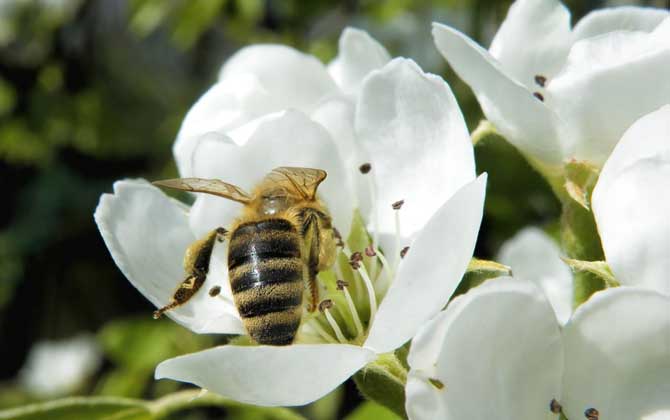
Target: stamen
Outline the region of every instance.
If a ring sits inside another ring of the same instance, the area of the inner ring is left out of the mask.
[[[377,304],[375,292],[374,288],[366,270],[365,265],[359,263],[359,267],[355,269],[360,275],[367,289],[368,294],[369,298],[370,308],[370,319],[369,323],[371,324],[376,314],[377,308]],[[349,249],[345,246],[342,251],[351,261],[352,255]]]
[[[315,318],[309,325],[311,325],[321,337],[322,338],[327,342],[331,344],[338,344],[338,341],[333,338],[328,332],[327,333]]]
[[[363,327],[361,322],[357,311],[353,301],[347,287],[348,283],[343,280],[337,280],[337,289],[343,291],[355,325],[358,337],[363,333]]]
[[[562,407],[560,403],[555,399],[552,399],[549,406],[551,412],[555,414],[560,414],[562,411]]]
[[[370,163],[363,163],[363,164],[359,166],[359,171],[363,174],[368,174],[372,168]]]
[[[382,271],[387,273],[388,278],[389,282],[391,280],[393,275],[391,266],[386,258],[383,253],[379,252],[377,252],[377,256],[380,260],[382,264]]]
[[[349,263],[354,270],[356,270],[360,268],[361,264],[363,258],[361,253],[357,251],[356,250],[349,258]]]
[[[598,420],[599,418],[599,412],[597,409],[593,408],[588,408],[584,413],[586,419],[591,420]]]
[[[319,305],[319,310],[324,313],[328,322],[335,333],[338,340],[342,343],[346,343],[347,341],[342,332],[339,326],[334,318],[330,312],[329,308],[333,306],[332,300],[327,299],[322,301]]]
[[[542,101],[544,101],[544,97],[541,93],[537,92],[534,92],[533,95],[535,97],[539,100]]]
[[[209,296],[214,297],[218,296],[219,295],[221,291],[221,287],[217,285],[218,286],[213,286],[209,291]]]
[[[545,86],[547,79],[545,76],[541,75],[535,75],[534,79],[535,83],[541,87],[545,87]]]
[[[373,211],[371,213],[371,219],[373,230],[373,243],[375,248],[379,242],[379,223],[378,210],[375,205],[376,201],[376,191],[373,177],[367,177],[367,181],[370,197],[371,202],[373,207]]]
[[[393,203],[392,208],[396,210],[394,215],[395,217],[395,249],[397,253],[401,252],[400,240],[401,236],[399,212],[400,209],[404,203],[404,200],[401,200]],[[395,258],[393,267],[392,276],[395,276],[396,271],[399,264],[399,258]]]
[[[377,254],[372,244],[369,244],[365,249],[365,255],[369,257],[375,257]]]
[[[409,246],[404,246],[400,252],[400,257],[403,258],[405,257],[410,248]]]

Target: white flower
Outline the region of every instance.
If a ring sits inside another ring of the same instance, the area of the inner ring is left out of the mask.
[[[592,194],[592,208],[607,261],[620,284],[640,286],[670,295],[670,104],[637,120],[625,133],[605,164]]]
[[[456,72],[473,90],[486,116],[505,137],[547,174],[559,173],[564,162],[569,159],[585,160],[601,167],[624,131],[639,117],[670,101],[670,79],[664,69],[670,68],[670,20],[668,10],[627,7],[605,9],[590,13],[571,29],[569,11],[557,0],[519,0],[513,4],[488,51],[457,30],[440,24],[434,24],[433,33],[437,47]]]
[[[94,338],[86,335],[81,335],[67,339],[51,341],[39,341],[31,347],[25,364],[19,373],[19,380],[23,387],[31,393],[46,398],[60,396],[74,392],[86,379],[90,377],[99,366],[101,361],[101,354]]]
[[[315,59],[282,46],[255,46],[244,49],[224,64],[221,80],[189,111],[174,148],[181,175],[223,179],[248,190],[270,170],[279,166],[301,166],[325,169],[329,175],[318,191],[332,213],[335,228],[346,234],[357,207],[389,260],[377,274],[360,267],[347,290],[328,290],[326,297],[338,302],[334,308],[303,322],[296,343],[287,347],[227,345],[164,361],[156,369],[156,377],[184,380],[239,401],[262,405],[301,405],[320,398],[380,354],[393,350],[412,338],[420,326],[441,310],[463,275],[471,258],[482,215],[486,175],[476,178],[471,144],[462,116],[448,85],[438,77],[425,73],[413,62],[402,58],[387,62],[386,52],[364,32],[348,30],[341,36],[339,57],[329,67],[333,76]],[[184,275],[179,263],[188,244],[213,228],[228,225],[241,211],[239,204],[200,194],[191,209],[165,196],[162,192],[143,181],[116,182],[114,194],[104,194],[94,216],[112,256],[131,283],[157,307],[165,304]],[[167,315],[197,333],[245,334],[229,288],[224,243],[216,246],[203,292]],[[222,286],[222,293],[214,299],[205,292],[214,285]],[[364,162],[372,165],[367,176],[357,169]],[[400,261],[399,248],[412,244],[405,258]],[[401,210],[392,210],[391,203],[406,200]]]
[[[562,326],[568,321],[572,312],[573,292],[573,277],[570,269],[560,258],[561,251],[556,243],[540,229],[529,227],[523,229],[501,246],[497,260],[502,263],[511,267],[514,277],[532,282],[541,289],[551,304],[558,320]]]
[[[447,308],[421,330],[413,340],[408,361],[411,367],[406,388],[406,408],[410,419],[513,419],[556,419],[558,415],[550,411],[552,400],[561,405],[568,419],[584,418],[585,410],[596,409],[602,419],[623,420],[642,418],[664,419],[670,409],[670,401],[667,397],[670,386],[670,298],[651,291],[629,287],[621,287],[598,292],[578,308],[568,324],[561,331],[551,306],[539,289],[529,281],[521,279],[500,278],[491,280],[452,301]]]

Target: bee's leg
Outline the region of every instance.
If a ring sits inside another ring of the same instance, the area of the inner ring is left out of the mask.
[[[311,302],[309,308],[309,312],[313,312],[317,309],[319,301],[319,294],[318,285],[316,281],[316,276],[317,272],[312,270],[311,266],[309,269],[309,274],[308,285],[310,290]]]
[[[305,262],[307,266],[307,284],[310,294],[310,300],[309,311],[314,312],[318,308],[319,300],[319,291],[317,281],[317,275],[319,271],[319,262],[320,242],[317,218],[313,214],[308,214],[304,219],[302,225],[302,229],[305,247],[304,247],[306,258]]]
[[[217,228],[211,232],[204,238],[195,242],[188,247],[185,254],[184,262],[184,266],[187,276],[178,287],[167,305],[153,312],[154,319],[158,319],[165,312],[182,305],[192,298],[204,284],[209,270],[209,265],[212,251],[217,240],[222,241],[226,234],[226,230],[222,228]]]

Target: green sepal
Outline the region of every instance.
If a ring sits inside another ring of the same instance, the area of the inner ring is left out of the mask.
[[[493,124],[489,121],[484,119],[485,120],[480,120],[479,124],[471,134],[471,140],[473,145],[475,146],[480,143],[491,141],[505,141],[505,138],[498,132]]]
[[[587,272],[597,276],[604,281],[606,287],[617,287],[621,285],[616,279],[609,266],[605,261],[585,261],[567,258],[561,258],[574,272]]]
[[[472,258],[461,281],[452,296],[452,299],[460,295],[464,294],[469,290],[480,285],[487,280],[503,276],[512,276],[512,271],[510,267],[494,261],[484,260]]]
[[[599,171],[597,167],[588,162],[582,161],[572,160],[565,165],[565,180],[564,187],[569,197],[571,198],[587,211],[591,210],[591,195],[599,175]]]
[[[407,376],[407,371],[403,365],[393,353],[387,353],[379,356],[377,360],[367,365],[353,376],[354,381],[362,395],[369,400],[373,401],[389,409],[403,418],[407,418],[405,407],[405,387]]]

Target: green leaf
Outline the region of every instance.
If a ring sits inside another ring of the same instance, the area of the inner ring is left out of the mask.
[[[370,401],[366,401],[359,406],[344,419],[347,420],[395,420],[402,419],[397,414],[385,407]]]
[[[111,397],[73,397],[48,402],[33,404],[0,412],[0,420],[67,420],[76,419],[99,420],[148,420],[153,418],[142,401],[130,399]]]
[[[403,418],[408,418],[405,409],[405,388],[407,371],[393,353],[387,353],[380,356],[376,361],[369,364],[355,374],[353,378],[359,390],[366,398],[384,406]]]
[[[211,345],[211,338],[206,336],[193,334],[184,328],[168,320],[153,320],[148,313],[146,317],[137,317],[108,323],[100,332],[98,336],[106,355],[116,363],[125,368],[137,371],[147,370],[152,371],[160,361],[182,354],[198,351]]]
[[[590,211],[590,205],[591,195],[599,175],[599,171],[597,167],[588,162],[572,160],[565,165],[565,182],[564,186],[570,198],[571,198],[586,210]]]

